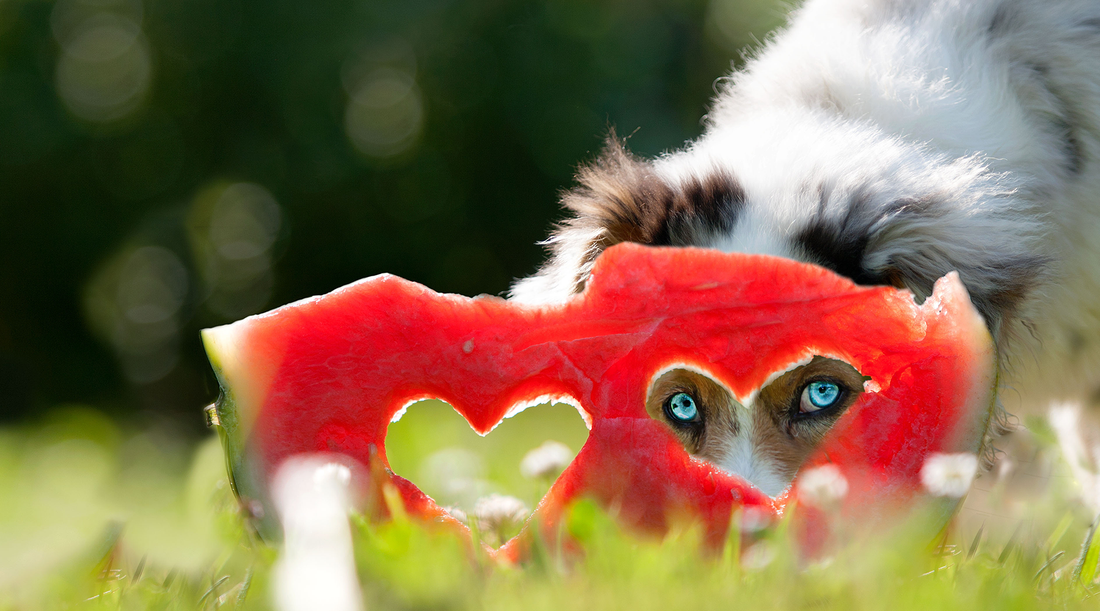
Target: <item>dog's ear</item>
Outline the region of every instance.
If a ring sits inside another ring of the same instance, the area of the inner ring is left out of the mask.
[[[693,175],[674,182],[661,175],[653,162],[639,158],[630,153],[612,130],[607,138],[603,150],[594,162],[579,169],[576,187],[563,194],[562,203],[571,215],[556,227],[550,238],[543,243],[550,251],[550,260],[533,276],[517,282],[511,290],[512,299],[533,303],[558,302],[583,289],[594,262],[603,250],[620,242],[632,242],[650,245],[694,244],[698,242],[692,234],[702,231],[710,233],[732,227],[733,215],[730,208],[740,208],[744,200],[740,186],[725,172],[713,170],[702,176]]]
[[[553,239],[560,238],[567,239],[571,233],[597,234],[586,249],[592,260],[604,249],[620,242],[634,242],[646,244],[668,244],[667,223],[670,205],[674,196],[673,189],[655,174],[652,163],[633,156],[613,131],[608,137],[601,153],[593,163],[580,168],[577,177],[578,186],[563,194],[562,204],[573,216],[558,226]]]
[[[1005,320],[1019,318],[1018,309],[1030,292],[1042,283],[1048,262],[1033,245],[1038,229],[1034,215],[1020,212],[1013,190],[998,183],[998,174],[975,175],[955,188],[944,188],[915,197],[881,198],[869,192],[857,192],[837,200],[846,202],[828,214],[827,194],[822,195],[821,211],[794,236],[794,246],[801,259],[814,262],[864,285],[890,285],[911,290],[920,302],[932,294],[934,283],[948,272],[958,271],[972,301],[997,339],[1007,340],[1020,331],[1001,327]],[[926,184],[943,185],[929,178]]]
[[[604,249],[621,242],[652,244],[668,243],[667,226],[668,202],[671,198],[671,188],[655,174],[652,164],[631,154],[612,131],[607,138],[603,150],[595,160],[579,169],[576,186],[562,195],[562,204],[570,215],[557,225],[549,238],[543,243],[550,252],[550,258],[536,274],[515,284],[511,291],[512,298],[520,301],[538,303],[561,301],[582,290],[595,260]]]
[[[935,281],[953,270],[958,272],[976,309],[980,312],[993,336],[1002,342],[1017,340],[1026,329],[1003,325],[1007,320],[1027,325],[1019,309],[1031,292],[1041,285],[1047,273],[1048,260],[1030,247],[1026,221],[1014,224],[992,215],[982,219],[970,209],[967,217],[955,206],[947,212],[892,216],[867,246],[863,259],[864,270],[869,278],[880,278],[872,284],[890,284],[910,289],[921,301],[931,294]]]

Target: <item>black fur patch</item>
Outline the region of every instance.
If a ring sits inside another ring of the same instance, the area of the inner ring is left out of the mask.
[[[861,266],[870,236],[846,234],[827,224],[813,224],[798,234],[796,240],[813,261],[859,284],[869,285],[882,284],[883,277],[868,272]]]
[[[1046,261],[1037,256],[1023,256],[1011,259],[986,259],[962,261],[943,260],[942,253],[915,251],[905,253],[903,258],[891,260],[883,267],[869,269],[865,264],[869,249],[873,249],[879,234],[899,222],[916,217],[933,218],[939,216],[943,203],[934,197],[901,199],[879,210],[869,210],[870,200],[866,194],[857,194],[851,197],[843,214],[826,215],[829,191],[822,187],[818,212],[813,220],[793,238],[794,245],[810,260],[862,285],[887,285],[909,289],[919,296],[930,295],[936,280],[952,270],[958,271],[964,284],[968,286],[973,303],[985,319],[992,332],[997,333],[1002,320],[1013,315],[1023,300],[1037,283],[1044,270]],[[976,291],[977,283],[967,281],[976,278],[984,279],[980,286],[995,286],[994,290]]]
[[[1031,72],[1038,84],[1052,96],[1058,108],[1054,116],[1043,115],[1040,119],[1050,121],[1055,137],[1061,140],[1065,170],[1070,175],[1078,175],[1083,172],[1086,161],[1084,146],[1078,136],[1078,120],[1072,104],[1072,97],[1059,90],[1054,85],[1049,76],[1049,67],[1026,57],[1018,57],[1013,59]],[[1018,10],[1005,1],[995,9],[988,30],[991,40],[1028,27],[1026,20],[1022,18]],[[1077,25],[1086,30],[1090,38],[1095,37],[1097,27],[1100,27],[1100,17],[1079,21]]]
[[[1014,7],[1009,6],[1008,3],[1001,3],[994,11],[988,27],[989,34],[994,37],[1002,35],[1014,28],[1017,17],[1017,13]]]
[[[1083,172],[1085,163],[1085,154],[1083,145],[1077,137],[1073,127],[1068,121],[1058,120],[1054,122],[1055,127],[1061,134],[1063,154],[1066,160],[1066,168],[1071,175],[1079,175]]]
[[[1033,63],[1028,66],[1041,85],[1053,98],[1058,108],[1054,117],[1046,117],[1050,123],[1055,134],[1061,141],[1065,168],[1070,175],[1078,175],[1082,173],[1086,162],[1084,147],[1077,136],[1076,121],[1076,114],[1069,98],[1055,87],[1049,76],[1049,69],[1045,64]]]
[[[1087,29],[1094,30],[1100,30],[1100,17],[1091,18],[1085,19],[1079,22],[1079,25]]]
[[[852,198],[844,215],[838,218],[826,217],[826,207],[831,192],[823,187],[818,190],[819,200],[818,213],[815,219],[794,237],[795,244],[807,255],[808,259],[856,282],[863,285],[890,284],[885,276],[867,271],[862,264],[870,239],[870,227],[865,224],[868,216],[865,212],[867,205],[866,195],[858,195]]]
[[[1021,256],[1016,258],[993,263],[985,261],[984,269],[977,269],[976,265],[964,266],[960,271],[960,276],[965,285],[966,274],[983,272],[998,279],[998,289],[985,294],[971,295],[976,307],[988,322],[997,321],[1013,314],[1023,300],[1039,282],[1049,262],[1040,256]]]

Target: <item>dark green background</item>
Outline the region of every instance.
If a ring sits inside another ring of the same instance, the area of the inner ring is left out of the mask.
[[[739,0],[295,0],[72,0],[61,2],[6,0],[0,11],[0,420],[24,420],[52,406],[73,402],[90,404],[122,418],[179,420],[197,431],[199,408],[217,394],[199,343],[198,329],[230,321],[225,308],[211,308],[189,222],[203,193],[241,180],[267,188],[281,209],[282,222],[270,253],[273,288],[262,305],[237,304],[239,315],[259,311],[384,271],[425,283],[434,289],[469,294],[503,292],[513,279],[531,273],[544,256],[536,244],[560,216],[556,195],[570,184],[576,165],[593,157],[611,125],[641,154],[655,155],[697,135],[716,79],[727,72],[738,51],[779,22],[781,12],[766,2]],[[90,322],[86,299],[97,276],[115,260],[141,246],[166,247],[187,270],[185,297],[176,315],[178,364],[159,379],[138,382],[126,377],[113,343]],[[129,112],[116,119],[90,119],[68,106],[59,85],[67,32],[101,13],[124,16],[139,27],[150,68],[146,89]],[[392,60],[415,79],[424,113],[418,138],[401,154],[375,158],[356,149],[345,131],[345,113],[360,57],[372,57],[376,67]],[[393,60],[392,48],[412,52]]]

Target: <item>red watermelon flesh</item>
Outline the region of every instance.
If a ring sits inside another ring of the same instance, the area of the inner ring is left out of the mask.
[[[995,386],[995,357],[989,334],[954,273],[936,283],[934,294],[919,306],[909,292],[887,287],[863,287],[820,267],[775,257],[621,244],[600,256],[586,290],[563,304],[535,307],[496,298],[446,295],[390,275],[374,276],[329,293],[203,332],[205,345],[224,392],[216,407],[235,490],[259,518],[261,533],[277,534],[268,496],[268,483],[283,460],[304,453],[329,453],[358,464],[359,484],[374,491],[389,482],[399,491],[410,514],[432,520],[445,512],[411,483],[389,472],[384,442],[389,423],[408,403],[431,397],[449,402],[480,434],[488,433],[517,407],[548,397],[566,397],[580,408],[592,431],[586,443],[541,502],[535,515],[552,525],[567,502],[582,497],[593,498],[633,528],[660,533],[675,514],[700,520],[711,537],[723,536],[737,507],[779,516],[792,495],[770,498],[743,480],[688,455],[666,426],[647,415],[644,404],[652,378],[672,364],[685,364],[722,382],[744,404],[776,373],[818,354],[844,360],[871,379],[864,393],[842,417],[807,465],[835,463],[850,483],[842,512],[852,520],[878,519],[921,498],[920,468],[933,452],[977,452],[988,424]]]

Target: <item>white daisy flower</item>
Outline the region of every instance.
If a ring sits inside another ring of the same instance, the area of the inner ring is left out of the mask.
[[[744,533],[755,533],[763,530],[775,523],[775,515],[770,511],[760,507],[749,506],[742,509],[740,520],[740,530]]]
[[[932,495],[959,498],[967,493],[977,473],[978,465],[978,457],[972,453],[932,453],[926,459],[921,471],[921,483]]]
[[[828,464],[806,470],[800,476],[796,487],[799,499],[811,505],[824,508],[832,506],[845,497],[848,491],[848,482],[837,466],[832,464]]]
[[[764,569],[775,560],[777,554],[773,545],[766,541],[761,541],[746,549],[741,559],[741,566],[745,569],[751,571],[758,571]]]
[[[520,470],[524,477],[531,479],[547,479],[555,477],[563,471],[573,459],[574,455],[570,448],[558,441],[547,441],[538,447],[530,451],[525,455],[520,464]]]

